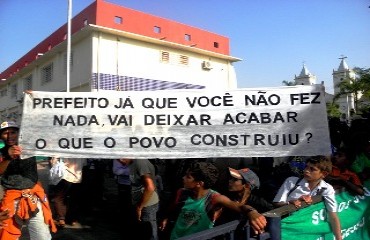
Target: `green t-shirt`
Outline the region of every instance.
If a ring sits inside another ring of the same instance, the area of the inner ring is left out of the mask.
[[[177,219],[174,227],[171,233],[171,240],[179,238],[185,236],[208,229],[212,228],[215,222],[211,218],[216,209],[212,202],[212,197],[220,194],[213,190],[209,190],[206,196],[200,199],[194,199],[188,195],[184,200],[183,205]],[[185,190],[184,189],[182,194],[187,194],[191,191]]]
[[[358,155],[352,164],[351,167],[354,172],[358,174],[359,173],[360,173],[366,168],[370,168],[370,159],[363,153],[362,153]]]

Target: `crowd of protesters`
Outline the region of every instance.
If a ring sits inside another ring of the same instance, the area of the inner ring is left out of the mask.
[[[292,204],[299,208],[302,202],[310,204],[313,191],[330,199],[329,209],[332,231],[336,238],[340,240],[340,223],[336,215],[335,189],[346,188],[351,194],[364,195],[363,183],[370,178],[370,119],[355,119],[349,125],[338,118],[331,118],[329,124],[332,152],[331,156],[292,156],[284,158],[260,158],[170,159],[82,159],[61,159],[64,165],[58,171],[64,171],[59,180],[52,182],[47,197],[38,180],[36,172],[36,160],[32,158],[26,161],[19,159],[21,149],[17,145],[19,126],[12,122],[3,122],[0,129],[1,138],[6,144],[1,150],[0,172],[2,176],[1,183],[6,192],[1,203],[0,220],[1,234],[12,235],[13,239],[19,237],[22,224],[28,225],[31,239],[44,240],[51,238],[57,227],[61,232],[66,224],[78,224],[80,214],[88,214],[104,205],[104,178],[113,176],[117,182],[118,210],[115,214],[121,215],[122,233],[125,237],[136,235],[140,239],[174,239],[217,226],[232,220],[246,218],[250,223],[254,235],[263,232],[267,222],[261,213],[286,204]],[[14,220],[20,206],[26,207],[25,212],[30,214],[19,216],[23,222],[19,223]],[[56,164],[56,159],[50,159],[50,169]],[[37,214],[33,214],[34,208],[39,210]],[[17,204],[26,201],[23,205]],[[27,189],[28,196],[24,194]]]

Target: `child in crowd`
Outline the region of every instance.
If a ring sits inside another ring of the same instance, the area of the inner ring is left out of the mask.
[[[162,221],[159,229],[163,231],[166,227],[169,220],[174,220],[175,224],[172,230],[170,239],[176,239],[185,236],[208,229],[212,228],[223,207],[228,208],[236,212],[242,212],[246,215],[250,215],[255,213],[255,209],[247,205],[241,205],[231,200],[227,197],[215,191],[211,188],[218,178],[218,170],[213,164],[205,162],[194,162],[187,171],[183,179],[184,188],[178,190],[174,204],[171,207],[169,212],[170,216]],[[261,233],[267,224],[265,217],[259,214],[253,221],[251,224],[256,233]]]
[[[349,192],[354,194],[363,195],[364,191],[361,181],[357,174],[350,170],[350,164],[346,150],[341,148],[337,150],[337,152],[332,155],[332,172],[324,179],[329,183],[335,188],[341,187],[345,187]]]
[[[273,201],[276,207],[292,204],[297,208],[301,207],[303,202],[310,204],[312,203],[312,196],[321,195],[325,204],[328,213],[329,221],[331,227],[336,240],[342,240],[340,222],[337,213],[337,203],[335,197],[335,191],[332,185],[328,184],[323,180],[328,174],[332,172],[332,163],[329,157],[320,156],[314,156],[306,160],[306,167],[303,173],[304,174],[303,178],[295,177],[288,177],[280,188]]]

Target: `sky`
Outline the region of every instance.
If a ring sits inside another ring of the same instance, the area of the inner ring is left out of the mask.
[[[217,0],[177,0],[107,0],[109,2],[193,26],[228,37],[230,41],[230,55],[243,60],[234,64],[239,88],[272,87],[281,86],[283,81],[293,81],[295,76],[300,74],[304,63],[310,72],[316,76],[318,84],[324,81],[327,92],[332,93],[333,89],[332,72],[339,67],[341,56],[347,56],[346,61],[350,68],[357,67],[370,68],[370,0]],[[68,0],[0,0],[0,71],[3,71],[61,26],[67,22]],[[72,15],[75,16],[95,0],[72,0]]]

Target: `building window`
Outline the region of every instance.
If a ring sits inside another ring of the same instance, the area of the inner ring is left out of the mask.
[[[154,26],[154,32],[158,34],[161,33],[161,27],[158,26]]]
[[[122,24],[123,20],[122,17],[116,16],[115,15],[114,22],[117,24]]]
[[[88,26],[88,19],[84,19],[83,23],[85,27],[87,24]]]
[[[188,65],[189,61],[189,60],[188,56],[183,55],[179,55],[179,63],[182,65]]]
[[[168,63],[176,65],[189,65],[189,58],[188,56],[174,53],[173,54],[172,52],[170,57],[170,52],[165,51],[161,51],[161,57],[160,61],[163,63]]]
[[[48,65],[43,68],[42,67],[42,71],[41,78],[42,76],[41,83],[43,85],[52,81],[53,79],[53,65],[52,63]]]
[[[33,89],[32,88],[32,75],[28,76],[28,77],[24,79],[23,89],[24,91],[29,90]]]
[[[66,40],[67,38],[67,33],[65,33],[63,37],[63,40]]]
[[[191,35],[189,34],[185,34],[185,40],[187,41],[191,41]]]
[[[18,87],[16,83],[14,85],[13,83],[10,87],[10,98],[15,99],[13,98],[17,98]]]
[[[161,53],[161,61],[167,63],[169,63],[170,59],[169,52],[163,51]]]
[[[218,42],[214,42],[214,48],[219,48],[219,43]]]

